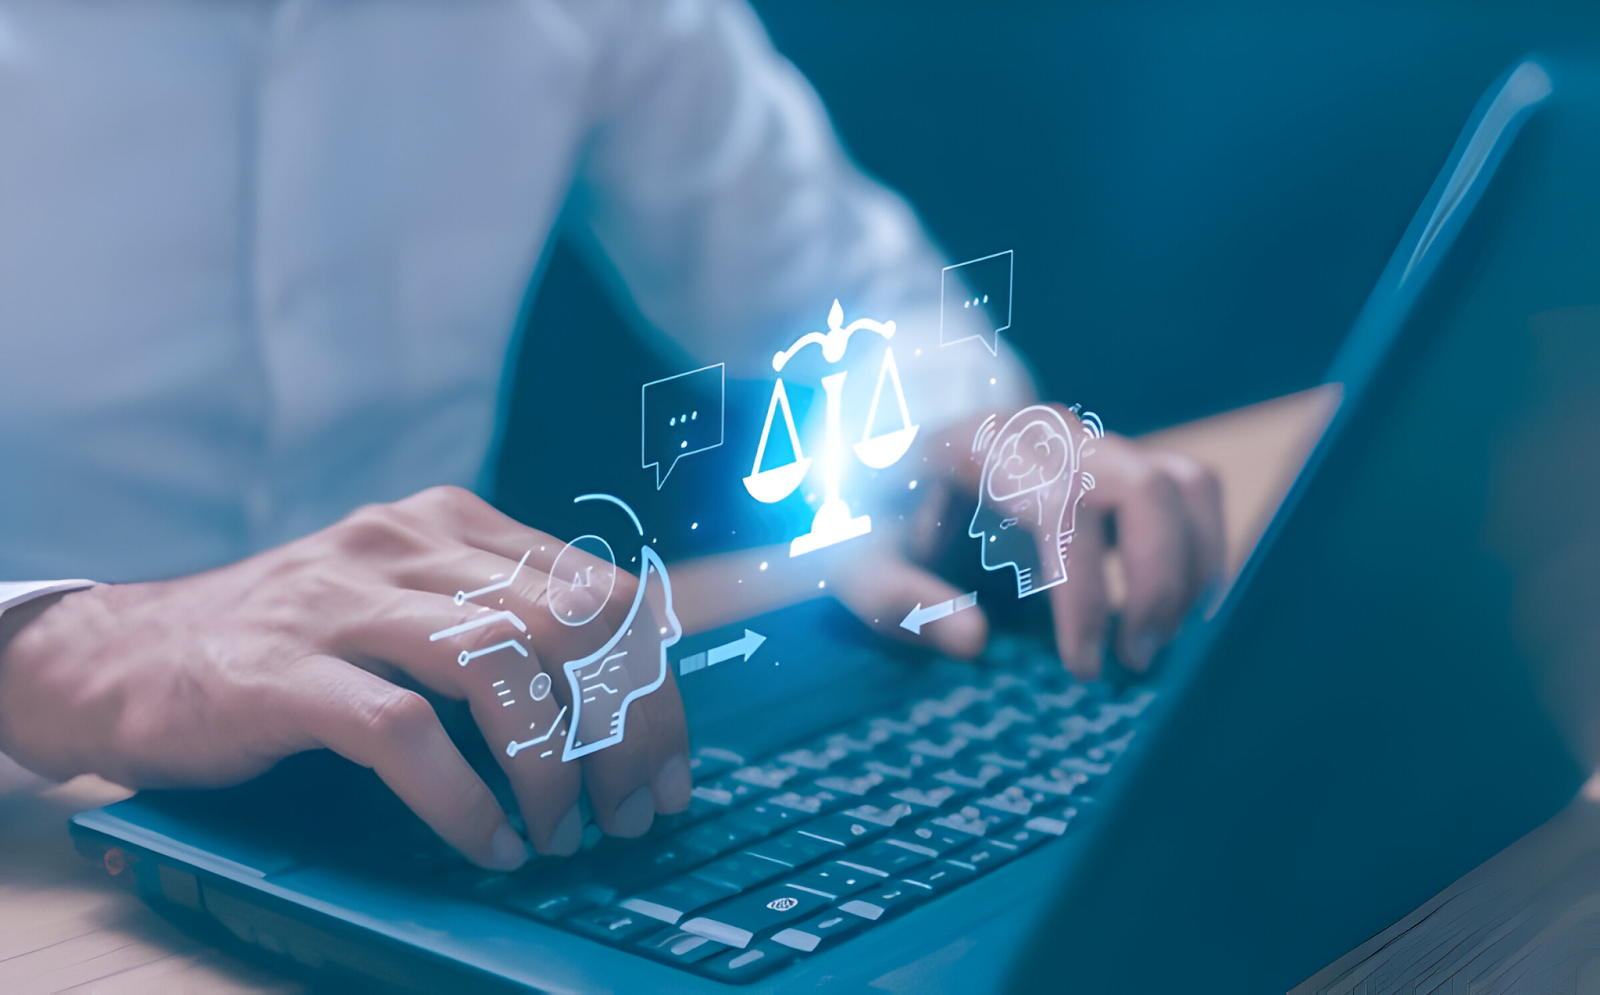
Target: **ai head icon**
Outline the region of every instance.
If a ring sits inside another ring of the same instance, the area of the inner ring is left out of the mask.
[[[667,651],[683,634],[673,606],[670,578],[659,556],[647,545],[640,552],[641,565],[640,578],[635,597],[623,623],[602,647],[582,658],[562,664],[570,689],[573,709],[562,760],[574,760],[624,741],[630,705],[661,687],[668,675]]]
[[[980,428],[980,441],[989,443],[979,487],[979,500],[969,528],[969,536],[980,540],[982,566],[989,572],[1009,567],[1016,571],[1019,599],[1067,581],[1068,552],[1075,530],[1075,511],[1084,494],[1094,487],[1094,477],[1080,467],[1087,445],[1104,434],[1099,418],[1090,412],[1071,422],[1052,406],[1034,405],[1015,413],[992,439]]]

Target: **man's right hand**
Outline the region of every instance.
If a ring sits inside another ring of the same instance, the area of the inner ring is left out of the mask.
[[[508,870],[522,864],[527,853],[487,787],[461,756],[426,699],[395,682],[403,677],[451,699],[465,699],[491,745],[528,738],[527,708],[505,708],[495,681],[524,697],[535,674],[549,673],[551,695],[538,703],[550,723],[570,695],[561,664],[596,650],[624,623],[638,579],[620,570],[604,610],[586,626],[561,625],[546,605],[549,568],[565,543],[507,518],[458,488],[434,488],[391,505],[365,507],[319,533],[211,572],[165,582],[103,586],[23,606],[0,615],[0,750],[40,774],[59,779],[91,772],[130,787],[223,786],[254,777],[288,754],[324,746],[374,771],[440,836],[482,866]],[[631,705],[626,741],[564,764],[557,736],[553,756],[494,750],[513,786],[534,846],[542,853],[572,854],[580,842],[579,789],[586,786],[599,828],[616,836],[637,836],[648,829],[655,813],[681,812],[691,800],[687,742],[681,699],[669,673],[662,687]],[[434,642],[428,636],[492,612],[511,609],[526,626],[526,635],[507,624],[486,625]],[[525,553],[530,553],[513,586],[486,597],[484,604],[455,604],[454,592],[481,587],[493,575],[511,576]],[[495,651],[459,665],[459,653],[490,647],[515,636],[530,655]]]

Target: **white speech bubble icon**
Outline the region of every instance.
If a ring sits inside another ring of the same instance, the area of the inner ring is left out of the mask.
[[[641,389],[641,463],[643,468],[656,467],[657,490],[662,487],[679,460],[687,456],[719,447],[723,443],[725,386],[725,364],[719,363],[644,384]]]
[[[1011,249],[943,268],[941,275],[940,347],[977,339],[993,354],[997,354],[999,333],[1010,328],[1011,320],[1014,257]]]

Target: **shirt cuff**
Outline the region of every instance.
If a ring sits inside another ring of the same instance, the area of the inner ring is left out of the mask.
[[[35,599],[49,595],[79,590],[95,586],[97,582],[84,579],[66,580],[9,582],[0,582],[0,613]]]

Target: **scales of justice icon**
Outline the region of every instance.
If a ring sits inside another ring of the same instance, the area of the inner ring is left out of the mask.
[[[810,531],[792,540],[789,555],[794,557],[871,532],[870,515],[854,516],[840,494],[842,454],[842,397],[848,369],[820,378],[827,404],[822,457],[824,500],[814,516]],[[750,475],[742,479],[747,490],[758,502],[777,503],[796,491],[810,471],[812,458],[804,455],[783,379],[777,378]],[[857,459],[870,468],[884,469],[898,461],[909,450],[920,426],[912,423],[892,349],[886,346],[861,439],[851,446]],[[828,332],[808,332],[773,358],[773,369],[781,374],[787,362],[808,345],[818,345],[829,365],[842,362],[850,337],[858,331],[871,331],[889,340],[895,335],[896,323],[859,319],[844,326],[841,304],[835,299],[828,317]],[[773,426],[774,416],[780,409],[794,456],[793,461],[763,470],[761,466]],[[901,428],[872,436],[885,381],[891,382],[898,407]]]

